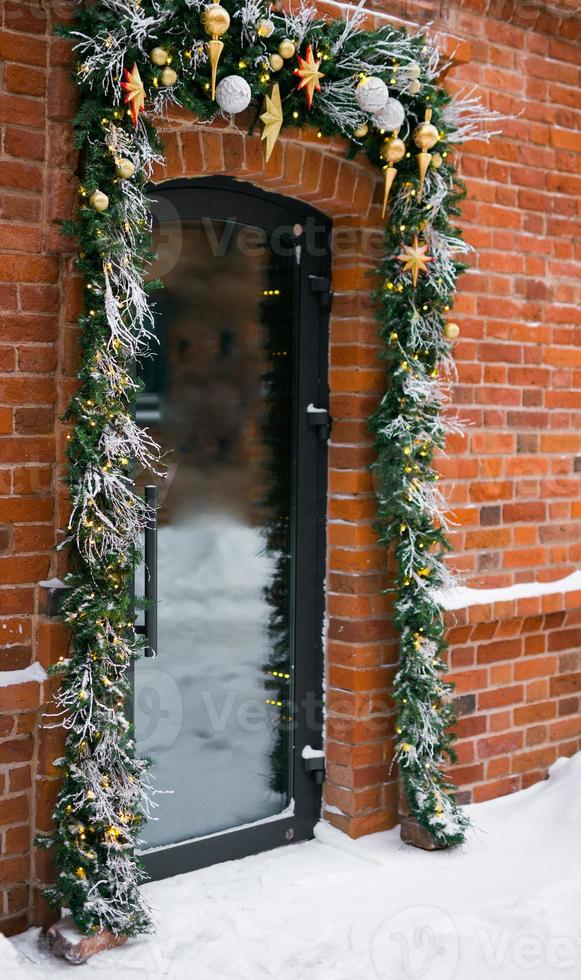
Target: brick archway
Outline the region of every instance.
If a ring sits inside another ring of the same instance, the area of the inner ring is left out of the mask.
[[[327,775],[325,798],[327,819],[354,837],[395,825],[397,802],[396,778],[386,784],[386,763],[390,762],[392,718],[390,690],[398,654],[386,597],[382,593],[386,586],[385,551],[377,545],[372,525],[375,512],[373,485],[367,469],[373,454],[366,421],[384,389],[385,372],[378,358],[377,327],[370,293],[383,239],[380,203],[381,181],[365,160],[346,160],[343,140],[320,139],[314,131],[286,131],[266,166],[258,134],[250,137],[218,123],[194,127],[186,114],[172,117],[172,128],[163,134],[167,162],[153,175],[156,183],[179,178],[225,174],[307,202],[328,213],[334,222],[333,251],[334,301],[330,332],[330,400],[333,429],[329,455],[328,538],[326,580],[327,637],[326,642],[326,739]]]

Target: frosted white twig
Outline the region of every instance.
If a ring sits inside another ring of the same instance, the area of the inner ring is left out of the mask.
[[[462,143],[472,139],[488,142],[495,136],[499,135],[501,130],[489,127],[511,117],[486,108],[475,94],[476,86],[462,94],[458,94],[443,110],[442,117],[444,126],[447,132],[449,142],[453,144]]]
[[[344,19],[344,25],[341,32],[331,46],[331,53],[335,56],[344,46],[348,40],[358,33],[365,18],[365,8],[367,0],[359,0],[357,6],[348,8],[345,12]]]
[[[111,94],[114,104],[119,104],[123,91],[120,85],[130,39],[125,32],[113,33],[102,31],[95,38],[91,38],[81,32],[75,31],[70,35],[79,39],[73,48],[77,54],[80,64],[78,69],[79,77],[91,86],[98,84],[103,90],[105,94]]]
[[[350,79],[342,79],[328,82],[323,81],[321,91],[317,97],[317,107],[324,112],[337,128],[345,134],[351,136],[354,130],[367,118],[358,105],[355,99],[355,91],[354,82]]]
[[[290,11],[284,11],[283,15],[285,23],[285,30],[287,35],[296,41],[299,47],[303,42],[310,28],[312,21],[317,17],[317,9],[309,3],[309,0],[300,0],[299,8],[296,12]]]
[[[114,351],[122,347],[126,355],[133,358],[146,356],[149,352],[149,341],[154,338],[153,327],[153,313],[143,283],[143,278],[132,262],[130,253],[126,252],[119,259],[111,257],[104,265],[105,291],[105,308],[108,325],[111,332],[110,348]]]
[[[69,527],[79,552],[84,555],[89,563],[98,563],[111,554],[126,554],[140,545],[141,535],[153,516],[151,509],[136,492],[132,483],[129,479],[113,471],[106,471],[93,465],[89,465],[79,485],[72,490],[71,499],[73,506]]]
[[[160,449],[158,445],[146,429],[141,428],[128,414],[121,413],[108,425],[104,429],[100,439],[99,447],[103,454],[110,462],[115,463],[124,458],[134,459],[145,468],[160,475],[159,465],[160,461]]]
[[[267,17],[267,6],[260,0],[242,0],[234,14],[234,18],[239,18],[241,22],[241,33],[243,38],[250,44],[255,43],[257,36],[257,25],[260,19]]]

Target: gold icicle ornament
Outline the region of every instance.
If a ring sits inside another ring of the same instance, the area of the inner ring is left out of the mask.
[[[211,99],[215,100],[217,71],[218,65],[224,46],[223,42],[218,39],[228,30],[230,23],[230,16],[227,10],[219,5],[219,0],[213,0],[212,4],[205,7],[202,17],[203,25],[206,32],[211,38],[207,45],[211,69]]]
[[[439,133],[437,129],[431,122],[432,112],[431,108],[426,108],[424,121],[418,125],[413,135],[414,141],[421,151],[417,156],[420,181],[418,196],[418,201],[421,202],[423,193],[424,182],[428,167],[431,161],[432,157],[428,150],[433,148],[439,139]]]
[[[406,148],[404,143],[399,137],[399,130],[395,130],[391,137],[385,139],[381,145],[380,154],[382,158],[388,165],[384,171],[385,178],[384,195],[382,213],[382,218],[385,217],[386,210],[390,191],[397,173],[397,170],[394,164],[400,162],[404,157],[406,153]]]

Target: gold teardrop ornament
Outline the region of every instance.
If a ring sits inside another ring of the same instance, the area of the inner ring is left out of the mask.
[[[424,121],[417,126],[413,135],[414,141],[421,151],[417,156],[419,175],[420,178],[418,196],[418,203],[422,200],[425,177],[432,158],[429,150],[433,148],[439,139],[439,133],[437,129],[431,122],[432,109],[426,109]]]
[[[404,142],[399,137],[399,130],[396,130],[391,137],[384,140],[380,150],[380,154],[382,158],[388,165],[384,170],[385,183],[384,184],[384,195],[382,213],[382,218],[385,217],[390,191],[397,174],[397,170],[394,164],[399,162],[405,157],[406,149]]]
[[[213,0],[213,3],[205,8],[202,17],[204,29],[211,39],[207,44],[211,70],[211,99],[215,100],[217,72],[218,64],[225,45],[219,39],[228,29],[230,25],[230,16],[227,10],[219,5],[219,0]]]

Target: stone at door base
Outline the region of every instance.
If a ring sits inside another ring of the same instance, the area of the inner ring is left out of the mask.
[[[415,847],[429,851],[433,851],[446,849],[446,845],[437,843],[427,830],[423,827],[413,818],[401,816],[401,829],[400,834],[402,841]]]
[[[426,829],[418,823],[418,821],[410,815],[404,788],[400,781],[399,804],[399,814],[401,826],[400,834],[402,841],[412,846],[429,851],[434,851],[447,849],[447,845],[438,843]]]
[[[71,916],[66,916],[46,930],[46,941],[55,956],[60,957],[72,964],[78,965],[82,964],[95,954],[125,944],[127,936],[116,936],[108,931],[101,931],[89,936],[83,935],[76,927]]]

